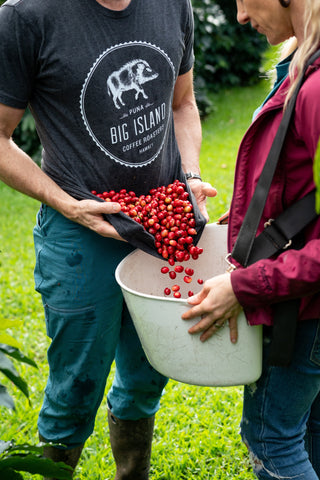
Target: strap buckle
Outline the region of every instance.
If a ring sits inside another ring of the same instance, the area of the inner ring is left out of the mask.
[[[282,230],[275,222],[273,226],[277,229],[276,230],[287,240],[287,243],[280,249],[284,250],[288,248],[292,245],[292,240],[287,238]],[[264,227],[265,229],[271,226],[275,219],[271,218],[266,222],[264,223]]]
[[[268,228],[266,227],[271,226],[272,222],[274,222],[274,220],[275,219],[271,218],[266,222],[264,224],[264,228]]]
[[[238,268],[228,259],[231,258],[231,253],[230,253],[226,255],[225,260],[228,265],[228,267],[226,271],[226,272],[230,273]]]

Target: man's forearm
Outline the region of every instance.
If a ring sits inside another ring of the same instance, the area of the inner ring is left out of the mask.
[[[69,217],[72,207],[77,201],[65,192],[41,170],[35,162],[15,144],[12,140],[2,136],[0,139],[0,179],[5,183],[14,189],[33,198],[49,205]]]
[[[184,104],[178,109],[174,111],[174,118],[175,132],[182,161],[182,165],[184,172],[189,172],[200,173],[199,160],[200,151],[202,139],[201,123],[197,107],[195,102],[191,101]]]

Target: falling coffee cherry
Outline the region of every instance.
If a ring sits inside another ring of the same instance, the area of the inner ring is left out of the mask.
[[[186,275],[191,276],[194,274],[194,270],[192,268],[186,267],[185,270]]]
[[[175,272],[180,273],[182,273],[184,271],[184,267],[180,265],[178,265],[174,267]]]
[[[173,285],[171,288],[173,292],[176,292],[180,290],[180,286],[178,285]]]
[[[169,268],[166,266],[165,266],[161,268],[161,273],[165,274],[169,272]]]

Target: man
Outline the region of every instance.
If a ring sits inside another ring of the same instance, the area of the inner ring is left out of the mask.
[[[85,442],[93,431],[96,412],[101,402],[112,361],[116,360],[115,379],[108,395],[110,440],[117,468],[116,479],[148,479],[154,418],[166,379],[150,366],[144,354],[114,275],[117,264],[136,246],[144,248],[142,226],[138,234],[132,234],[132,221],[119,212],[119,203],[97,201],[90,191],[130,189],[138,195],[146,193],[152,188],[168,184],[177,178],[185,180],[184,173],[189,173],[188,181],[199,208],[197,219],[201,227],[207,218],[204,199],[217,193],[214,188],[201,181],[198,162],[201,139],[201,127],[194,97],[192,77],[193,55],[193,22],[190,1],[128,0],[66,0],[58,5],[52,0],[9,0],[0,8],[0,178],[10,186],[40,201],[41,205],[34,233],[36,256],[35,279],[37,291],[41,293],[45,310],[47,332],[52,341],[48,351],[50,372],[38,424],[40,438],[46,442],[62,443],[63,448],[46,447],[46,455],[56,461],[63,461],[75,468]],[[33,114],[43,149],[41,169],[11,141],[11,136],[28,105]]]

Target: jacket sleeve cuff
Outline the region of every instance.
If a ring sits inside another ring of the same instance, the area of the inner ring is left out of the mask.
[[[273,298],[271,286],[267,283],[267,278],[262,279],[264,273],[258,270],[260,269],[252,266],[245,269],[241,268],[234,270],[231,274],[231,280],[233,291],[242,307],[254,308],[263,306],[270,303],[271,299]]]

